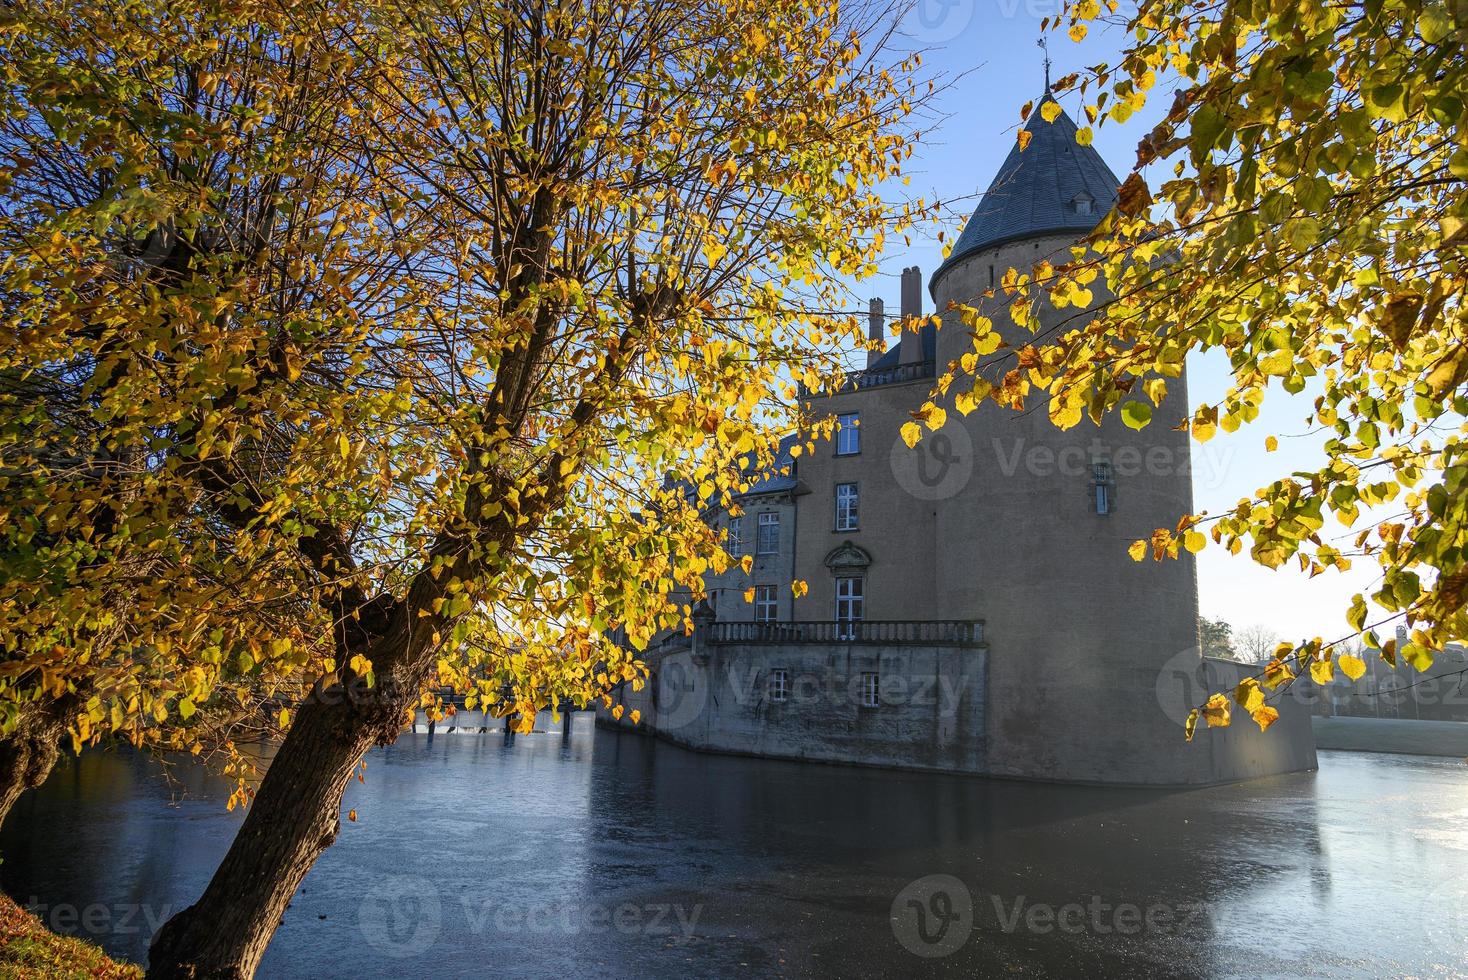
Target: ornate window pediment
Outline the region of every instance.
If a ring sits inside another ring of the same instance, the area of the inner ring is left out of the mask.
[[[825,559],[825,566],[835,575],[863,573],[872,562],[870,554],[852,542],[847,540],[829,553]]]

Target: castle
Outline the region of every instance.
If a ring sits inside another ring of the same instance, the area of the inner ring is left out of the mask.
[[[1041,409],[1014,413],[988,403],[966,416],[950,411],[946,424],[909,450],[899,430],[925,400],[938,371],[971,349],[971,334],[951,316],[942,328],[906,331],[886,353],[873,352],[836,395],[809,398],[810,411],[838,419],[836,436],[797,458],[787,437],[777,471],[755,483],[738,501],[738,515],[712,514],[735,557],[753,556],[748,574],[737,565],[710,580],[710,600],[696,611],[693,636],[674,635],[646,653],[651,682],[640,692],[622,689],[620,725],[639,727],[700,750],[1048,780],[1146,785],[1197,785],[1316,767],[1308,709],[1283,698],[1280,720],[1264,734],[1240,711],[1230,728],[1200,728],[1192,744],[1184,739],[1186,711],[1213,690],[1230,690],[1242,676],[1240,664],[1203,658],[1199,647],[1197,583],[1193,559],[1134,563],[1127,546],[1193,511],[1189,437],[1175,428],[1187,413],[1186,378],[1176,378],[1147,428],[1133,432],[1114,417],[1061,432]],[[1047,258],[1058,264],[1116,203],[1119,181],[1096,150],[1076,143],[1076,124],[1063,112],[1047,123],[1038,108],[1028,121],[1029,144],[1012,150],[947,257],[926,286],[939,313],[955,302],[979,307],[1014,349],[1037,339],[1008,320],[1006,299],[985,296],[1010,267],[1025,271]],[[922,273],[911,267],[901,274],[902,318],[923,315]],[[880,342],[887,325],[882,302],[872,300],[869,336]],[[1044,309],[1041,327],[1055,327],[1075,311]]]

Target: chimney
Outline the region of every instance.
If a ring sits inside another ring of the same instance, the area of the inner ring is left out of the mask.
[[[885,323],[884,306],[882,299],[872,298],[869,305],[869,321],[868,338],[872,345],[867,351],[866,367],[871,368],[885,353],[884,327]]]
[[[920,363],[923,359],[921,332],[912,332],[912,320],[922,316],[922,279],[919,267],[915,266],[903,269],[901,284],[901,312],[904,330],[901,336],[899,361],[901,365]]]

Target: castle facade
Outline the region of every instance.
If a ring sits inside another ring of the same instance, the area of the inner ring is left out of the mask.
[[[838,394],[810,399],[809,410],[839,420],[835,437],[796,457],[794,436],[784,440],[780,465],[739,499],[737,512],[710,515],[727,532],[730,553],[753,562],[713,578],[692,637],[674,636],[648,653],[652,681],[643,691],[619,693],[627,710],[616,724],[635,725],[700,750],[1048,780],[1145,785],[1196,785],[1315,767],[1308,709],[1285,698],[1275,727],[1263,734],[1242,714],[1229,728],[1200,728],[1191,744],[1182,735],[1187,711],[1211,691],[1232,689],[1242,666],[1203,658],[1198,635],[1198,593],[1194,559],[1136,563],[1127,555],[1129,544],[1193,511],[1189,436],[1176,428],[1188,412],[1186,376],[1170,379],[1168,396],[1139,433],[1114,416],[1061,431],[1041,408],[1017,412],[986,403],[966,417],[950,410],[946,424],[909,449],[899,434],[946,367],[971,349],[972,334],[950,315],[940,327],[907,332],[886,352],[874,351]],[[1074,325],[1075,310],[1042,309],[1039,336],[1012,324],[999,283],[1007,269],[1062,262],[1116,202],[1119,181],[1097,151],[1075,142],[1076,126],[1064,111],[1048,124],[1037,109],[1028,122],[1029,145],[1013,149],[927,289],[939,315],[956,302],[981,308],[1012,350]],[[911,267],[902,273],[900,315],[908,323],[924,314],[922,273]],[[888,324],[883,303],[872,300],[869,335],[880,343]],[[1098,279],[1093,306],[1106,299]]]

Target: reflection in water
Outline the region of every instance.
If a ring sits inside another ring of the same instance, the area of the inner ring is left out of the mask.
[[[359,812],[305,881],[262,964],[261,977],[392,977],[429,972],[442,976],[701,975],[853,976],[1125,973],[1140,975],[1462,975],[1468,922],[1458,911],[1468,887],[1467,769],[1454,760],[1323,752],[1320,772],[1184,792],[1080,788],[698,755],[633,735],[597,732],[583,715],[569,739],[553,732],[504,741],[495,735],[411,736],[371,755],[365,784],[350,787],[346,804]],[[87,933],[115,953],[141,960],[153,927],[198,895],[241,818],[223,810],[229,787],[184,764],[168,785],[150,760],[118,751],[88,753],[21,800],[0,841],[4,889],[66,931]]]

